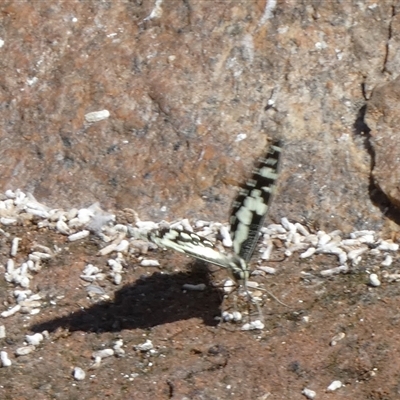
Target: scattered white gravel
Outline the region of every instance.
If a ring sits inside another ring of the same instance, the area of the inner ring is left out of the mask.
[[[30,290],[32,280],[37,273],[44,273],[46,269],[41,269],[48,259],[54,258],[58,251],[55,245],[53,249],[40,244],[34,244],[25,260],[19,260],[20,243],[25,239],[20,237],[13,237],[7,232],[7,226],[24,223],[29,216],[39,228],[51,230],[67,236],[69,242],[78,241],[95,234],[103,241],[104,247],[99,250],[98,255],[111,255],[106,265],[95,266],[89,263],[80,276],[85,286],[107,278],[117,285],[123,284],[124,270],[133,260],[125,259],[134,255],[140,257],[156,247],[154,244],[147,241],[147,231],[161,227],[175,226],[177,229],[196,231],[197,234],[206,236],[220,251],[231,251],[232,243],[228,225],[215,222],[195,220],[192,225],[187,218],[170,224],[166,222],[141,221],[133,209],[128,212],[134,216],[132,225],[117,224],[115,215],[102,211],[97,203],[87,208],[64,210],[52,209],[40,203],[31,194],[26,194],[20,190],[7,190],[0,201],[0,225],[3,225],[2,234],[10,238],[9,258],[4,269],[4,279],[18,289],[14,292],[15,302],[0,313],[1,318],[8,318],[19,312],[32,315],[41,311],[43,300]],[[280,243],[280,256],[303,258],[306,270],[301,272],[313,274],[316,270],[320,277],[331,277],[335,275],[352,271],[357,266],[357,271],[362,267],[365,259],[373,257],[376,266],[368,277],[368,284],[377,288],[381,285],[381,280],[386,282],[400,282],[400,273],[389,269],[395,265],[396,253],[400,246],[389,239],[384,241],[376,232],[369,230],[356,231],[347,236],[337,230],[332,232],[317,231],[311,234],[307,227],[299,223],[293,223],[283,217],[280,224],[271,224],[262,228],[260,242],[263,244],[260,250],[260,260],[275,259],[276,243]],[[313,265],[312,273],[310,271],[308,259],[313,259],[315,254],[327,254],[337,258],[337,265],[325,270],[323,265]],[[95,122],[110,116],[107,110],[86,114],[86,122]],[[160,267],[159,260],[147,258],[145,259],[136,258],[142,267]],[[279,268],[259,265],[253,273],[256,274],[257,270],[269,274],[279,274]],[[231,280],[226,280],[223,291],[227,294],[231,292],[238,286]],[[204,290],[203,284],[182,286],[184,290]],[[263,329],[259,327],[263,325],[261,321],[244,325],[245,329]],[[238,319],[231,314],[224,319],[234,321]],[[216,239],[221,238],[221,242]]]

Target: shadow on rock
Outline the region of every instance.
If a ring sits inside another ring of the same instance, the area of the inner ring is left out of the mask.
[[[213,288],[210,282],[208,271],[197,269],[196,271],[185,273],[167,274],[155,273],[149,277],[141,278],[132,285],[125,286],[116,292],[113,301],[99,302],[86,309],[73,312],[69,315],[42,323],[33,325],[31,329],[35,332],[41,332],[45,330],[52,332],[59,328],[63,328],[73,331],[90,331],[94,332],[117,331],[124,329],[149,328],[159,325],[192,318],[201,318],[206,325],[214,326],[219,322],[214,319],[220,315],[222,296],[219,289]],[[206,287],[205,291],[184,291],[181,286],[186,283],[204,283]]]

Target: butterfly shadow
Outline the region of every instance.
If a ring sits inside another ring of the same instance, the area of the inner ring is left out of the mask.
[[[68,315],[31,326],[32,331],[41,332],[45,330],[52,332],[61,327],[70,331],[115,332],[125,329],[146,329],[159,325],[192,318],[201,318],[206,326],[215,326],[219,323],[216,317],[221,315],[221,303],[223,297],[219,289],[212,286],[209,273],[202,262],[196,262],[190,272],[180,272],[172,274],[153,273],[151,276],[141,277],[133,285],[127,285],[116,291],[112,301],[102,301],[82,310],[72,312]],[[206,285],[205,291],[187,291],[182,289],[182,285],[189,283],[196,284],[202,283]]]

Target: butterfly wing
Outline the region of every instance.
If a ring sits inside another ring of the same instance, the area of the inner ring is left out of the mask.
[[[263,225],[275,187],[275,182],[278,176],[279,161],[281,152],[281,141],[274,141],[271,145],[266,156],[260,160],[252,176],[241,189],[234,203],[230,219],[233,248],[236,253],[248,263],[253,253],[258,240],[260,230]]]

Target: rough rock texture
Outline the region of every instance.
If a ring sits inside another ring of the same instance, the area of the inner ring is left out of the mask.
[[[219,2],[199,0],[70,1],[2,1],[0,5],[0,192],[19,187],[50,207],[81,207],[97,201],[116,214],[127,207],[137,210],[141,218],[162,219],[189,217],[226,221],[232,199],[257,157],[265,151],[267,137],[282,137],[286,142],[277,194],[269,218],[305,222],[311,227],[350,232],[359,229],[398,230],[389,199],[398,205],[396,174],[389,160],[394,157],[396,118],[393,104],[400,65],[399,4],[388,2],[366,1],[313,1],[235,0]],[[3,277],[14,237],[22,238],[16,261],[19,266],[38,243],[58,252],[31,281],[32,289],[46,300],[46,311],[35,315],[18,313],[1,321],[7,336],[0,339],[1,351],[6,351],[13,365],[0,369],[0,397],[6,399],[86,399],[183,399],[303,399],[302,390],[306,387],[316,391],[318,398],[372,400],[395,399],[399,397],[398,290],[396,281],[368,287],[368,274],[386,269],[375,257],[365,259],[347,274],[323,278],[319,271],[337,266],[330,255],[317,255],[304,260],[294,257],[276,266],[277,274],[260,281],[292,307],[288,309],[271,300],[263,306],[266,329],[260,332],[241,332],[227,325],[213,326],[222,306],[220,293],[212,284],[227,276],[223,269],[211,277],[192,272],[187,258],[168,253],[160,258],[161,266],[152,270],[131,259],[124,268],[124,284],[116,285],[107,280],[97,290],[103,290],[108,300],[90,298],[79,277],[86,263],[105,266],[108,258],[96,255],[102,244],[94,236],[72,243],[27,221],[25,225],[0,230],[0,270]],[[93,351],[111,347],[122,337],[126,357],[108,357],[97,369],[91,369]],[[29,355],[15,356],[27,333],[40,332],[47,328],[50,336]],[[0,278],[1,312],[13,306],[15,286]],[[183,293],[182,283],[206,283],[206,292]],[[109,118],[88,123],[85,114],[108,109]],[[87,373],[85,381],[73,382],[72,371],[78,365]],[[152,354],[137,350],[137,346],[151,339],[156,352]],[[345,386],[328,395],[325,390],[333,380],[341,380]],[[389,82],[387,88],[373,92],[364,123],[365,106],[374,88]],[[395,252],[390,272],[397,276],[397,256]],[[331,340],[344,332],[346,337],[333,347]]]
[[[374,90],[370,100],[368,101],[366,117],[366,121],[370,129],[371,140],[374,162],[374,168],[372,174],[376,183],[389,200],[398,207],[400,207],[400,189],[399,185],[400,179],[400,76],[393,81],[378,87]]]
[[[273,218],[284,216],[300,220],[305,219],[322,227],[343,229],[380,228],[383,224],[381,210],[372,204],[369,185],[371,157],[356,125],[359,111],[365,103],[362,87],[369,93],[374,86],[398,70],[397,9],[389,3],[353,2],[288,3],[235,1],[231,2],[185,1],[151,2],[17,2],[2,2],[0,99],[2,115],[0,126],[1,187],[29,191],[45,204],[68,207],[100,201],[103,207],[114,209],[134,207],[142,214],[155,219],[194,216],[225,220],[237,185],[242,181],[257,156],[264,152],[267,137],[283,137],[286,142],[286,156],[283,164],[280,191],[271,214]],[[85,114],[104,109],[110,112],[109,119],[89,124],[84,119]]]

